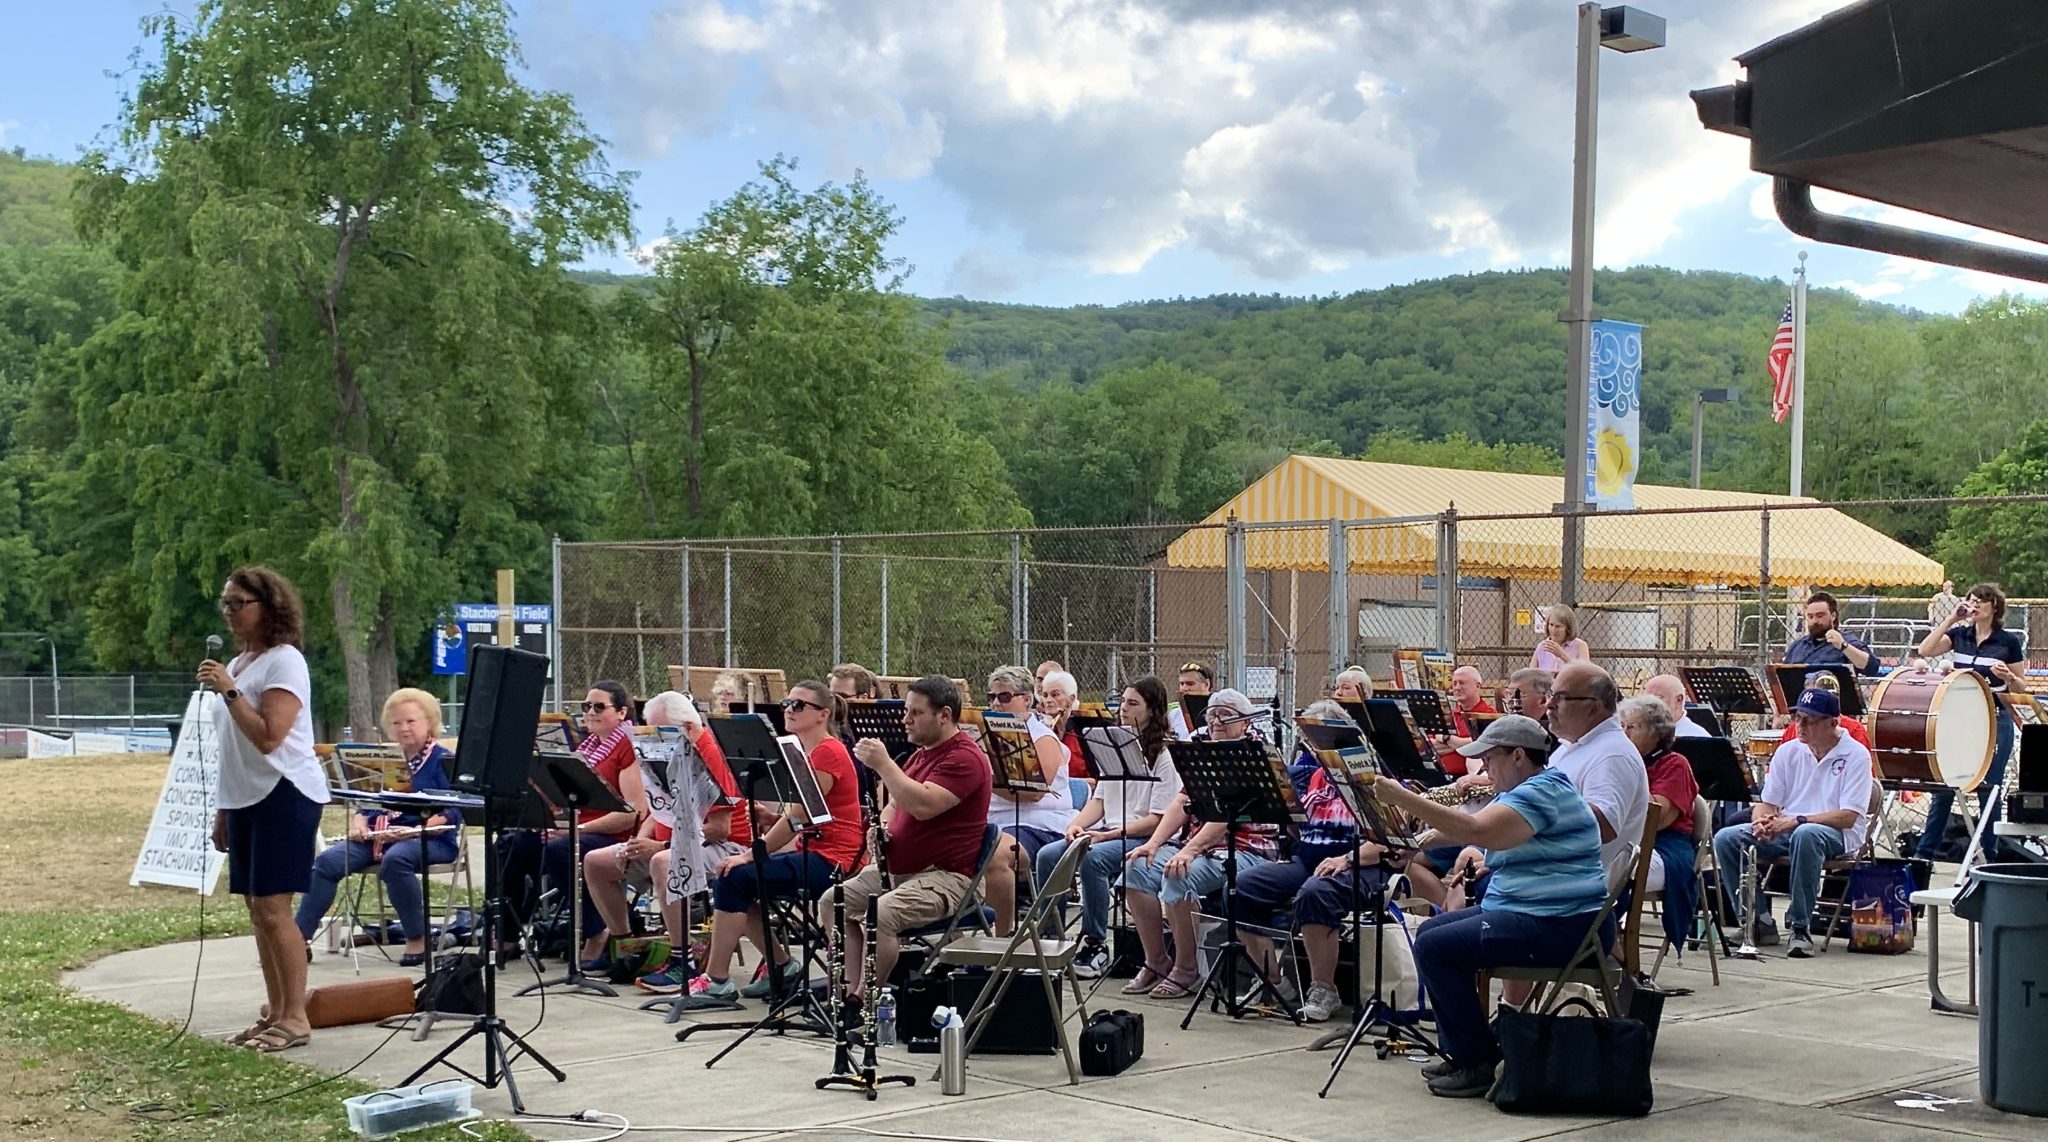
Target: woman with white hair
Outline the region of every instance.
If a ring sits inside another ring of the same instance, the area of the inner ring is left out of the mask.
[[[695,703],[689,696],[674,690],[666,690],[647,700],[642,710],[644,723],[653,726],[674,726],[690,730],[692,738],[704,728],[704,720]]]
[[[1025,718],[1037,777],[1049,787],[1045,793],[1024,792],[1014,793],[1000,787],[991,788],[988,821],[997,825],[1002,835],[984,881],[985,902],[995,913],[995,934],[1006,937],[1013,930],[1019,877],[1028,876],[1040,848],[1062,839],[1075,811],[1067,780],[1068,752],[1054,725],[1033,708],[1036,683],[1031,672],[1019,666],[1000,666],[988,676],[988,711]],[[1070,704],[1075,682],[1070,674],[1060,671],[1048,674],[1046,682],[1060,721],[1064,721],[1062,698]]]
[[[1590,646],[1584,639],[1577,636],[1575,611],[1567,605],[1559,604],[1540,609],[1545,635],[1532,654],[1530,665],[1554,674],[1570,663],[1590,660]]]
[[[1640,694],[1621,703],[1616,712],[1617,721],[1644,759],[1650,796],[1649,817],[1657,825],[1647,891],[1664,891],[1663,917],[1668,939],[1682,948],[1697,904],[1695,873],[1696,857],[1693,810],[1700,791],[1688,759],[1675,750],[1676,722],[1669,704],[1654,694]]]
[[[1330,698],[1337,702],[1363,702],[1374,695],[1374,686],[1369,673],[1361,667],[1351,666],[1340,672],[1333,681]]]

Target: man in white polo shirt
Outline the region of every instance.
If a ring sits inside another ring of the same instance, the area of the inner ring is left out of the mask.
[[[1802,692],[1793,710],[1797,736],[1776,749],[1750,823],[1727,826],[1715,834],[1713,843],[1723,891],[1732,896],[1744,846],[1753,844],[1760,867],[1787,855],[1791,860],[1787,922],[1790,932],[1787,954],[1794,958],[1810,958],[1814,950],[1809,928],[1825,862],[1861,848],[1867,828],[1871,783],[1870,751],[1840,729],[1840,702],[1832,692],[1810,687]],[[1777,943],[1776,929],[1760,876],[1755,904],[1758,944]]]
[[[1610,861],[1624,845],[1641,845],[1650,801],[1645,762],[1615,716],[1620,700],[1619,689],[1605,669],[1588,662],[1574,662],[1558,672],[1551,696],[1551,729],[1562,743],[1551,753],[1550,767],[1567,775],[1594,813],[1601,834],[1603,867],[1611,867]]]
[[[1670,709],[1675,720],[1675,737],[1680,738],[1705,738],[1711,736],[1708,731],[1690,718],[1686,708],[1686,691],[1684,683],[1679,677],[1667,673],[1650,677],[1644,684],[1642,692],[1656,697]]]

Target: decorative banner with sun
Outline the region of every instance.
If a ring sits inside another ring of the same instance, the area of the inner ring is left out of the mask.
[[[1622,322],[1600,321],[1592,323],[1587,452],[1587,500],[1603,510],[1629,510],[1635,507],[1633,492],[1639,461],[1639,418],[1641,402],[1642,326]]]

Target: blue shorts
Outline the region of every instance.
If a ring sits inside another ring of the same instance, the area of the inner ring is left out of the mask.
[[[227,810],[229,893],[252,897],[304,893],[310,888],[317,835],[323,806],[302,794],[290,781],[280,778],[269,794],[254,805]]]

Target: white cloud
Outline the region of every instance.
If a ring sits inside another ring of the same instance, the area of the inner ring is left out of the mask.
[[[582,97],[628,155],[659,155],[685,137],[730,133],[734,121],[771,122],[807,137],[835,176],[858,167],[895,179],[929,178],[957,197],[978,229],[1010,236],[1029,258],[1104,272],[1133,272],[1166,250],[1206,251],[1261,277],[1283,280],[1385,258],[1459,253],[1489,263],[1562,261],[1568,241],[1573,80],[1571,7],[1560,0],[1470,0],[1454,5],[1395,0],[692,0],[663,0],[640,29],[609,35],[577,15],[576,0],[553,0],[527,53],[544,78]],[[1682,232],[1688,214],[1729,200],[1752,182],[1741,143],[1701,129],[1685,92],[1736,78],[1730,57],[1833,6],[1834,0],[1668,0],[1671,47],[1625,57],[1603,52],[1599,259],[1608,264],[1648,258]]]
[[[23,126],[19,121],[10,119],[0,120],[0,146],[5,146],[9,131]]]

